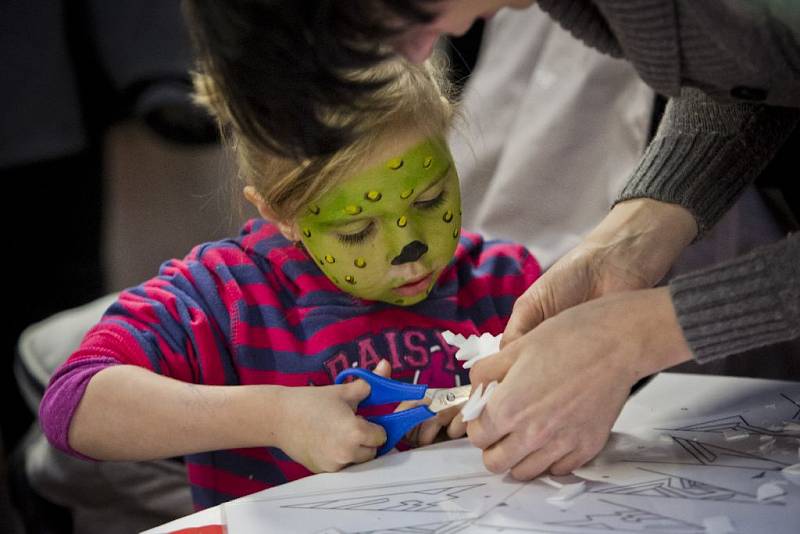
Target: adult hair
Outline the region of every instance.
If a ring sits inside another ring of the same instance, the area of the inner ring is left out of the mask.
[[[374,98],[374,92],[390,80],[380,78],[360,79],[351,72],[370,68],[387,59],[391,54],[379,45],[413,24],[423,24],[432,20],[430,0],[184,0],[184,9],[198,56],[198,70],[211,79],[220,92],[225,94],[228,112],[248,139],[277,154],[297,159],[303,159],[335,152],[358,136],[358,125],[352,122],[329,123],[326,118],[337,109],[345,116],[353,116],[353,112],[381,105]]]
[[[410,132],[421,137],[445,137],[455,115],[452,88],[448,78],[446,55],[437,52],[423,64],[413,64],[401,58],[384,61],[370,69],[350,73],[350,77],[358,82],[369,83],[374,79],[388,80],[373,90],[374,107],[331,110],[320,116],[320,120],[331,127],[347,124],[357,124],[358,135],[336,151],[300,160],[282,155],[264,147],[259,138],[254,138],[231,111],[229,98],[224,87],[217,86],[215,78],[198,72],[194,78],[196,100],[218,119],[225,138],[232,147],[239,163],[239,174],[245,183],[254,187],[269,207],[276,221],[292,221],[311,203],[362,166],[382,144],[401,133]]]

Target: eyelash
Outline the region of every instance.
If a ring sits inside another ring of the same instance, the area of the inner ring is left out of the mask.
[[[361,243],[367,239],[372,232],[374,225],[372,222],[362,230],[356,233],[352,234],[337,234],[337,239],[342,243],[346,245],[356,245]]]
[[[418,201],[414,203],[415,207],[423,210],[427,210],[434,209],[438,207],[445,201],[446,197],[446,190],[442,190],[438,196],[432,199],[424,201]]]

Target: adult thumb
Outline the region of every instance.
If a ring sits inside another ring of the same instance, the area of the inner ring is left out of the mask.
[[[470,371],[470,382],[474,387],[481,383],[485,386],[494,381],[502,381],[509,369],[515,362],[518,356],[518,352],[512,348],[503,349],[499,352],[486,358],[482,359],[475,364]]]
[[[529,288],[525,293],[518,298],[514,304],[511,315],[502,336],[500,344],[500,349],[504,348],[540,324],[546,318],[544,312],[540,296],[540,290],[534,285]]]

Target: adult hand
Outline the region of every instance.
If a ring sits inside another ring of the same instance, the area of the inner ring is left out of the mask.
[[[577,246],[558,261],[517,300],[502,338],[501,347],[508,345],[547,319],[570,307],[610,293],[652,287],[662,278],[684,247],[691,242],[697,232],[696,224],[691,214],[682,207],[649,199],[635,199],[617,204],[603,221]],[[501,380],[506,369],[497,369],[493,379]]]
[[[497,355],[477,363],[470,374],[472,384],[485,383],[495,378],[497,368],[509,369],[478,419],[468,423],[468,435],[474,444],[484,450],[483,459],[488,470],[499,473],[510,469],[512,477],[522,480],[530,479],[549,469],[554,474],[565,474],[587,462],[601,450],[633,384],[642,377],[690,358],[691,354],[678,324],[667,287],[610,294],[565,310],[505,346]]]
[[[339,385],[308,387],[291,387],[283,389],[281,403],[283,416],[279,425],[278,446],[293,459],[315,473],[336,471],[352,463],[361,463],[374,458],[377,450],[386,440],[384,428],[354,414],[359,403],[370,394],[370,386],[363,379]]]

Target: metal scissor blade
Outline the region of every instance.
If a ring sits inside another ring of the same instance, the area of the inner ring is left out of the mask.
[[[466,385],[452,388],[428,389],[426,392],[425,397],[431,401],[428,407],[432,412],[437,413],[451,407],[464,404],[469,398],[471,390],[471,385]]]

